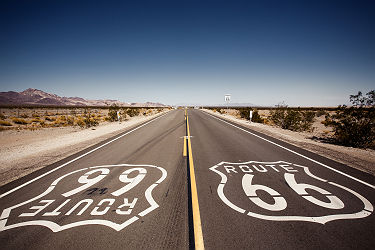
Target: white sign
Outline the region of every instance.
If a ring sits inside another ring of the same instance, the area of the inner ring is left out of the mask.
[[[225,98],[225,102],[230,102],[231,96],[232,95],[229,94],[225,95],[224,100]]]
[[[351,189],[334,182],[323,179],[312,174],[308,167],[282,161],[272,162],[264,162],[250,161],[248,162],[238,163],[222,162],[210,168],[210,170],[218,174],[221,178],[217,191],[219,197],[227,206],[240,213],[260,219],[274,221],[299,221],[314,222],[324,224],[330,221],[342,219],[355,219],[367,217],[373,212],[373,205],[363,196]],[[249,200],[247,207],[239,205],[238,198]],[[242,189],[242,193],[237,192]],[[230,190],[235,193],[232,195]]]
[[[250,122],[251,122],[253,114],[253,111],[251,109],[249,113],[249,118]]]
[[[42,193],[25,201],[10,207],[3,210],[0,219],[0,231],[24,226],[35,225],[45,226],[55,232],[79,226],[88,225],[103,225],[119,231],[159,207],[152,195],[153,189],[163,182],[167,176],[166,170],[160,167],[149,165],[137,165],[121,164],[119,165],[112,165],[98,166],[76,170],[66,174],[58,178]],[[151,186],[139,185],[147,190],[140,190],[137,185],[145,180],[145,178],[151,180]]]

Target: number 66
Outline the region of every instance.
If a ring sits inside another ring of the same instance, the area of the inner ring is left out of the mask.
[[[251,201],[260,207],[272,211],[279,211],[283,210],[287,207],[287,203],[284,197],[281,196],[278,192],[271,188],[263,185],[256,184],[252,184],[252,180],[254,175],[249,174],[245,174],[242,179],[242,186],[245,193]],[[332,209],[340,209],[344,208],[344,204],[338,197],[319,187],[308,184],[302,183],[297,183],[295,180],[294,174],[285,173],[284,177],[287,183],[296,193],[300,195],[305,199],[316,205],[327,208]],[[267,203],[257,196],[256,191],[261,190],[266,192],[271,195],[274,200],[274,204]],[[329,202],[325,202],[318,199],[309,194],[306,190],[310,189],[322,194],[328,198]]]

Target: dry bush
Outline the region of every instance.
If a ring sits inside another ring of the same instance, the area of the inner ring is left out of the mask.
[[[78,116],[76,122],[76,124],[82,128],[85,127],[85,123],[83,118],[80,116]]]
[[[6,121],[0,120],[0,125],[3,126],[12,126],[12,124],[10,122]]]
[[[118,112],[120,108],[116,105],[114,104],[109,107],[108,117],[105,120],[113,122],[114,121],[118,121],[118,119],[117,112]]]
[[[40,118],[34,118],[30,121],[33,122],[37,123],[41,122]]]
[[[288,106],[279,105],[277,109],[270,111],[270,120],[276,125],[284,129],[295,131],[311,131],[313,130],[312,126],[314,121],[315,116],[315,112],[311,111],[304,111],[297,109],[286,108]]]
[[[28,115],[24,113],[25,114],[21,114],[20,117],[23,118],[28,118],[29,116]]]
[[[47,121],[53,122],[56,121],[57,118],[55,117],[46,116],[45,119]]]
[[[74,126],[74,122],[75,120],[73,116],[68,116],[66,120],[67,124],[70,126]]]
[[[353,106],[349,107],[345,105],[338,107],[336,114],[332,115],[327,114],[325,118],[324,125],[333,127],[334,133],[334,139],[339,143],[343,145],[364,148],[375,148],[375,92],[373,89],[364,96],[359,91],[357,95],[350,95],[350,101]]]
[[[0,119],[4,120],[5,119],[7,118],[4,114],[0,113]]]
[[[26,125],[29,123],[24,119],[20,118],[12,118],[12,120],[15,124]]]

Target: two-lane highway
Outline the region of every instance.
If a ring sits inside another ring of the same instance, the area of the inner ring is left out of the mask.
[[[375,181],[374,177],[307,151],[228,122],[199,110],[189,109],[185,118],[185,110],[174,110],[150,121],[34,173],[0,188],[0,243],[3,249],[166,249],[184,249],[204,246],[208,249],[275,248],[303,249],[330,248],[375,248],[373,233],[375,228],[374,206],[375,202]]]

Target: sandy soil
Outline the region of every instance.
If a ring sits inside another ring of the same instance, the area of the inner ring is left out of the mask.
[[[154,114],[147,116],[138,116],[121,123],[116,122],[110,123],[103,123],[98,126],[92,128],[82,129],[78,127],[69,127],[45,128],[32,131],[30,130],[8,130],[0,131],[0,186],[26,175],[39,169],[58,161],[115,135],[120,133],[130,127],[140,123],[151,119],[164,113]]]
[[[319,154],[328,158],[360,170],[371,174],[375,176],[375,150],[367,149],[361,149],[341,146],[323,142],[313,138],[321,138],[328,137],[331,132],[331,130],[320,123],[324,117],[318,117],[314,124],[314,132],[295,132],[268,125],[256,123],[251,123],[243,119],[237,117],[235,112],[228,112],[228,114],[220,114],[211,110],[203,110],[209,113],[234,122],[236,123],[281,140],[315,153]]]

